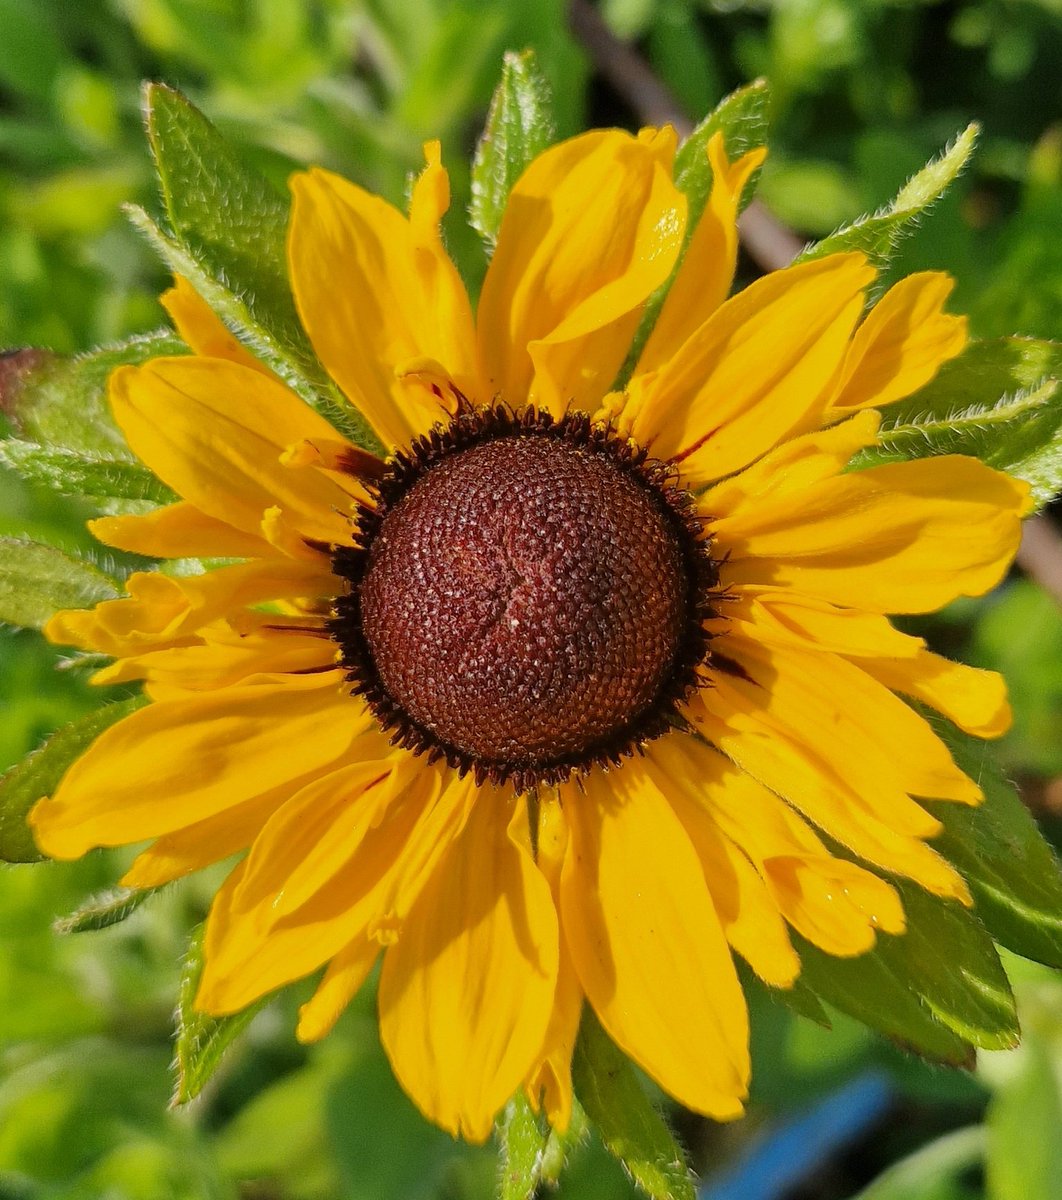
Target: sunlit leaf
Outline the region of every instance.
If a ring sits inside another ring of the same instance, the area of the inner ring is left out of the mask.
[[[805,261],[838,252],[861,251],[881,270],[887,267],[898,244],[906,236],[913,232],[921,218],[941,197],[961,172],[972,154],[980,129],[976,123],[969,125],[940,156],[932,160],[908,181],[890,204],[872,215],[865,216],[808,247],[795,261]]]
[[[134,913],[146,900],[160,889],[156,888],[135,889],[120,887],[99,894],[88,899],[70,914],[55,921],[52,926],[56,932],[63,935],[68,934],[99,931],[121,923]]]
[[[855,468],[944,454],[965,454],[1026,480],[1032,485],[1034,498],[1042,505],[1062,488],[1062,344],[1038,339],[1016,337],[972,343],[960,357],[945,364],[930,383],[906,400],[885,409],[877,445],[864,450],[852,464]]]
[[[262,1000],[233,1015],[216,1017],[197,1011],[193,1005],[203,968],[203,928],[199,927],[192,935],[183,967],[178,996],[174,1046],[177,1081],[172,1103],[176,1105],[187,1103],[200,1093],[217,1071],[223,1056],[267,1001]]]
[[[117,583],[92,563],[73,557],[54,547],[21,539],[0,537],[0,621],[28,628],[40,628],[58,609],[90,607],[101,601],[113,598],[120,592]]]
[[[376,450],[379,445],[355,409],[341,401],[312,350],[298,319],[287,279],[285,248],[290,202],[242,160],[212,124],[179,91],[162,85],[148,84],[143,95],[146,122],[170,227],[166,230],[135,205],[127,209],[135,226],[147,237],[173,273],[183,275],[232,332],[304,400],[315,407],[341,431],[361,445]]]
[[[23,351],[0,362],[0,390],[4,412],[24,438],[50,449],[109,460],[135,461],[110,413],[106,393],[107,379],[115,368],[124,364],[140,364],[154,357],[187,353],[187,347],[168,330],[144,335],[69,358],[38,351]]]
[[[543,1160],[550,1133],[548,1124],[542,1116],[534,1113],[522,1089],[508,1104],[498,1123],[498,1130],[501,1146],[501,1157],[499,1171],[499,1200],[534,1200],[541,1178]]]
[[[99,500],[146,501],[157,504],[170,503],[178,497],[142,465],[124,458],[42,446],[36,443],[13,438],[0,441],[0,463],[18,472],[22,478],[35,485],[48,487],[63,495],[84,497]]]
[[[554,141],[555,131],[550,90],[538,67],[533,50],[526,50],[520,53],[508,52],[504,57],[501,78],[492,99],[485,127],[477,146],[472,168],[470,222],[491,250],[494,246],[511,189],[525,167]]]

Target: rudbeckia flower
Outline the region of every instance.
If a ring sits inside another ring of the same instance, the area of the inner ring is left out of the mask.
[[[888,620],[986,592],[1001,579],[1017,547],[1027,486],[961,455],[846,471],[875,436],[880,408],[916,391],[965,346],[965,320],[943,311],[951,281],[937,272],[912,275],[869,304],[876,272],[858,252],[819,257],[767,275],[732,297],[739,199],[763,152],[728,161],[720,135],[710,142],[711,197],[687,241],[687,199],[673,182],[674,132],[595,131],[546,149],[513,187],[476,313],[439,234],[449,186],[434,143],[406,214],[322,169],[294,176],[288,267],[299,315],[322,365],[374,432],[381,454],[354,445],[251,356],[182,280],[164,299],[192,354],[116,371],[110,404],[130,447],[181,499],[147,514],[101,517],[91,527],[104,544],[161,558],[226,560],[201,574],[149,570],[129,577],[126,597],[54,616],[50,639],[114,658],[97,682],[141,680],[150,703],[104,732],[31,816],[41,849],[64,860],[96,847],[146,843],[123,882],[146,889],[238,855],[209,912],[198,1008],[225,1015],[325,966],[297,1026],[300,1039],[321,1038],[381,958],[378,1000],[381,1037],[399,1081],[432,1121],[476,1141],[519,1088],[561,1128],[572,1112],[571,1055],[584,1003],[623,1051],[684,1106],[722,1120],[740,1115],[749,1080],[748,1018],[735,955],[774,988],[791,987],[801,968],[790,930],[834,956],[856,956],[906,927],[894,876],[969,905],[967,883],[930,843],[940,827],[921,799],[976,805],[982,796],[908,698],[933,707],[968,733],[994,738],[1009,722],[1001,679],[939,657]],[[632,364],[631,344],[649,298],[674,277],[659,317]]]

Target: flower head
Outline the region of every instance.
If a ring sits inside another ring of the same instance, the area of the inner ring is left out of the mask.
[[[53,618],[50,638],[114,657],[97,681],[141,680],[152,703],[105,732],[31,817],[41,848],[57,858],[147,840],[124,882],[146,888],[240,854],[210,912],[199,1007],[225,1014],[328,964],[298,1026],[304,1040],[324,1036],[380,957],[381,1036],[400,1081],[431,1119],[474,1140],[486,1137],[497,1112],[520,1086],[561,1127],[571,1114],[571,1052],[585,1000],[620,1047],[680,1102],[721,1119],[740,1114],[749,1078],[747,1013],[733,955],[774,987],[791,987],[801,967],[789,930],[835,956],[856,956],[905,926],[892,875],[968,904],[964,879],[929,843],[940,827],[921,798],[978,804],[980,791],[904,696],[932,706],[970,734],[999,736],[1009,717],[999,677],[946,661],[887,620],[991,589],[1016,551],[1026,486],[959,455],[846,472],[851,457],[875,440],[879,408],[916,391],[965,346],[965,321],[943,312],[951,281],[935,272],[909,276],[867,309],[875,272],[856,252],[811,259],[757,281],[730,300],[740,196],[763,153],[728,161],[719,135],[711,142],[712,192],[693,229],[672,173],[675,134],[665,130],[593,132],[552,147],[532,163],[513,189],[476,315],[439,235],[449,187],[434,144],[405,215],[354,185],[318,169],[296,176],[288,261],[298,311],[320,360],[383,446],[383,459],[348,441],[234,340],[181,279],[165,302],[194,356],[160,359],[113,375],[111,405],[131,448],[182,499],[150,513],[92,522],[103,543],[164,558],[227,559],[205,574],[135,573],[124,598]],[[630,370],[631,346],[650,297],[671,280],[667,297]]]

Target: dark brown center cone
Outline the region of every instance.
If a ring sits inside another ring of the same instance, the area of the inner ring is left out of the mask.
[[[360,590],[361,628],[383,688],[412,721],[474,761],[512,767],[573,761],[624,733],[657,698],[669,676],[687,625],[690,587],[676,521],[652,490],[605,455],[555,439],[510,436],[468,447],[432,466],[385,516],[371,545]]]

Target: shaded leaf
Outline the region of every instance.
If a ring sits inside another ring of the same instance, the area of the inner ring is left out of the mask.
[[[485,127],[477,146],[472,167],[470,221],[490,249],[495,245],[503,214],[513,185],[530,162],[554,141],[555,130],[550,89],[538,67],[534,51],[529,49],[519,53],[505,52],[500,80],[493,95]]]
[[[119,887],[98,894],[88,899],[69,915],[58,919],[53,924],[53,929],[61,935],[98,931],[123,922],[137,910],[149,897],[157,892],[160,888],[135,889]]]
[[[808,247],[795,261],[800,262],[839,252],[861,251],[882,271],[887,267],[899,242],[914,230],[923,214],[939,199],[963,169],[972,154],[980,129],[979,125],[971,123],[941,155],[931,161],[909,180],[890,204],[872,215],[865,216]]]
[[[623,1165],[639,1188],[655,1200],[694,1200],[696,1190],[684,1156],[662,1118],[645,1094],[629,1061],[611,1041],[587,1005],[573,1059],[573,1081],[576,1094],[589,1119],[607,1148]]]
[[[174,1048],[177,1083],[171,1103],[175,1106],[186,1103],[199,1095],[218,1069],[223,1055],[266,1003],[264,999],[233,1015],[218,1017],[199,1012],[193,1006],[203,967],[203,926],[199,926],[192,934],[182,972],[178,995]]]
[[[550,1135],[548,1124],[542,1116],[534,1113],[524,1092],[520,1090],[508,1104],[498,1123],[498,1129],[501,1145],[499,1184],[499,1200],[533,1200],[540,1182],[544,1155]]]
[[[0,860],[11,862],[39,861],[44,857],[37,849],[26,822],[27,814],[38,800],[52,793],[71,764],[105,730],[146,703],[144,697],[135,697],[128,700],[105,705],[60,729],[40,747],[0,778]]]
[[[1042,505],[1062,488],[1062,344],[1036,339],[1015,337],[972,343],[960,357],[945,364],[933,380],[913,396],[885,410],[877,445],[864,450],[851,464],[856,469],[888,462],[946,454],[966,454],[1030,482],[1034,497]]]
[[[855,958],[838,958],[826,954],[794,935],[802,961],[801,980],[821,999],[923,1056],[958,1065],[971,1065],[974,1045],[997,1050],[1015,1045],[1020,1035],[1011,989],[989,934],[974,914],[956,902],[933,897],[915,885],[894,881],[903,901],[908,929],[903,935],[879,934],[875,949]]]
[[[165,505],[177,499],[176,495],[147,468],[138,462],[130,462],[127,458],[42,446],[36,443],[17,439],[0,440],[0,463],[11,468],[32,484],[49,487],[63,495],[84,497],[100,500],[146,501]]]
[[[926,801],[926,806],[944,825],[944,832],[934,839],[934,846],[960,870],[975,896],[976,912],[994,939],[1019,955],[1056,967],[1062,967],[1062,866],[1013,788],[1004,778],[983,743],[934,722],[949,744],[959,766],[980,784],[986,799],[976,807]]]
[[[68,608],[85,608],[118,595],[120,589],[115,581],[93,564],[71,556],[54,547],[21,539],[2,537],[0,541],[0,620],[28,628],[40,628],[58,610]]]

